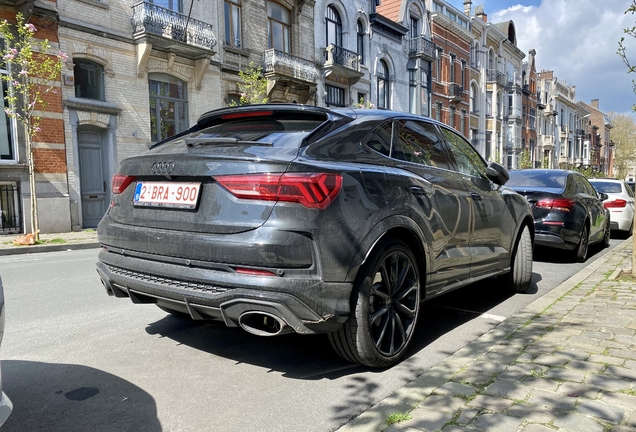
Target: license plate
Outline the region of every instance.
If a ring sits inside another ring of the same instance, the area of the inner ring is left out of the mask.
[[[193,182],[137,182],[133,199],[133,204],[137,206],[165,207],[170,208],[192,209],[196,207],[198,199],[201,183]]]

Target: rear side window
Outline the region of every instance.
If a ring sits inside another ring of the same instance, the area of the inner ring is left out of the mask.
[[[620,193],[622,192],[621,185],[620,183],[606,182],[597,182],[591,181],[592,184],[597,191],[603,193]]]
[[[442,133],[448,144],[451,152],[454,158],[459,172],[465,174],[475,177],[487,178],[486,171],[486,165],[484,161],[472,146],[463,138],[459,135],[445,128],[441,128]]]
[[[594,189],[586,178],[578,174],[573,175],[575,181],[576,187],[576,191],[579,193],[595,197],[597,194],[596,190]]]
[[[392,127],[392,122],[390,121],[383,124],[374,130],[365,141],[366,146],[389,158],[391,149]]]
[[[418,164],[423,165],[446,169],[450,169],[448,161],[442,143],[433,126],[426,123],[407,120],[396,122],[396,137],[394,146],[391,156],[392,158]]]

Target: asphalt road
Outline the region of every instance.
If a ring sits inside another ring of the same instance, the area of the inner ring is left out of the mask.
[[[325,335],[261,338],[217,323],[188,321],[168,315],[152,305],[134,305],[130,301],[106,296],[95,270],[97,250],[57,252],[0,257],[0,275],[4,283],[6,306],[6,328],[0,351],[3,389],[14,402],[14,411],[1,432],[108,431],[199,431],[333,431],[567,279],[606,251],[594,248],[587,264],[564,262],[562,255],[535,250],[533,284],[527,294],[512,296],[501,291],[491,279],[424,303],[416,337],[407,359],[389,370],[370,370],[341,361],[332,351]],[[612,239],[613,247],[624,239]]]

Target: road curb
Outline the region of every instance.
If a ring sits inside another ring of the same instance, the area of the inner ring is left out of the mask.
[[[498,325],[428,370],[418,377],[347,423],[337,430],[337,432],[363,432],[380,431],[387,428],[386,420],[389,415],[398,412],[408,412],[415,408],[424,399],[441,386],[450,381],[457,372],[487,352],[494,346],[523,327],[530,320],[560,299],[604,265],[616,254],[632,243],[633,239],[629,238],[610,251],[538,299],[528,305],[512,317]]]
[[[101,247],[99,242],[90,242],[88,243],[71,243],[47,245],[23,246],[16,246],[9,248],[0,249],[0,256],[18,255],[34,253],[49,252],[61,251],[76,250],[97,248]]]

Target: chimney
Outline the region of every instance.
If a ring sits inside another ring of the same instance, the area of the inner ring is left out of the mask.
[[[487,22],[487,16],[484,11],[484,5],[479,5],[475,7],[475,15],[479,18],[480,18],[485,22]]]
[[[472,4],[472,0],[464,0],[464,14],[469,17],[470,17],[472,13],[471,10]]]
[[[591,102],[591,106],[596,109],[599,110],[599,99],[592,99]]]

